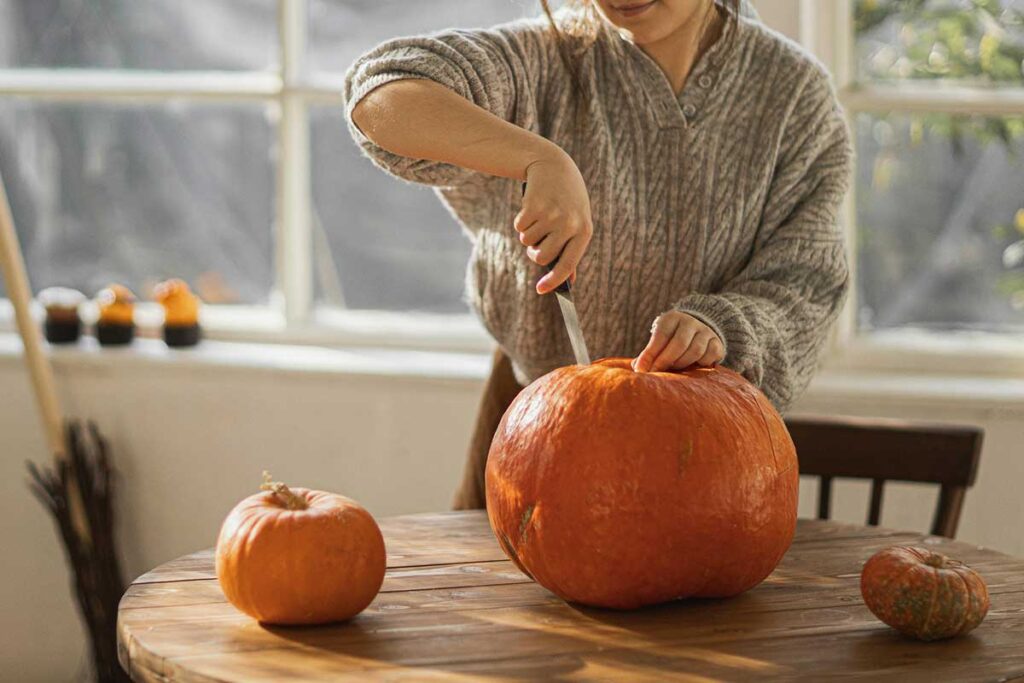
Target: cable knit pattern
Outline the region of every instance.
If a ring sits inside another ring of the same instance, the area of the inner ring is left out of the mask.
[[[678,97],[655,61],[607,26],[581,55],[585,97],[577,114],[570,99],[567,75],[552,34],[543,19],[517,21],[486,30],[454,31],[389,41],[357,60],[346,77],[348,111],[365,95],[386,82],[414,78],[434,80],[496,115],[556,142],[574,158],[586,182],[592,202],[594,236],[575,283],[575,297],[591,357],[634,356],[647,344],[653,319],[669,309],[683,310],[710,325],[726,343],[726,364],[759,386],[780,410],[787,409],[807,385],[848,287],[848,264],[836,217],[847,188],[851,155],[848,131],[825,70],[799,47],[751,18],[740,17],[736,30],[717,42],[696,65]],[[520,204],[520,183],[430,161],[403,158],[377,147],[352,124],[352,134],[367,156],[383,169],[406,180],[433,185],[475,242],[467,279],[468,299],[491,334],[512,358],[518,379],[528,382],[573,359],[556,300],[532,290],[542,271],[528,260],[512,225]]]

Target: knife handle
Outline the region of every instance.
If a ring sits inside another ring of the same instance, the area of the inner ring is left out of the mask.
[[[553,290],[553,292],[559,292],[565,294],[571,294],[570,276]],[[558,261],[558,257],[556,259],[544,267],[546,273],[550,273],[554,268]],[[524,196],[527,186],[525,182],[522,185],[521,192]]]
[[[571,294],[570,278],[567,278],[553,290],[553,292],[567,294]],[[558,260],[550,264],[545,267],[547,272],[551,272]]]

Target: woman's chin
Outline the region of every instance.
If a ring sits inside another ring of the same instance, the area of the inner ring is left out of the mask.
[[[628,8],[624,11],[617,10],[614,4],[599,3],[601,13],[623,36],[635,44],[642,46],[659,42],[680,31],[690,22],[699,19],[700,12],[692,9],[682,11],[671,3],[657,0],[640,6],[639,0],[630,0],[617,6]]]
[[[666,17],[662,7],[656,6],[643,15],[632,19],[620,19],[611,22],[623,36],[638,45],[653,43],[663,39],[672,34],[676,30],[678,22],[673,22],[671,17]]]
[[[626,39],[638,46],[642,46],[656,43],[671,34],[671,31],[666,29],[665,25],[654,21],[646,21],[644,22],[635,22],[630,25],[623,24],[617,26],[618,32]]]

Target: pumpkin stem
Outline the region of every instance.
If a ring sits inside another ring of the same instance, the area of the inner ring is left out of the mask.
[[[261,490],[267,491],[271,491],[284,506],[287,510],[303,510],[308,508],[308,504],[306,500],[292,492],[286,484],[272,481],[272,477],[268,471],[263,471],[263,482],[260,487]]]

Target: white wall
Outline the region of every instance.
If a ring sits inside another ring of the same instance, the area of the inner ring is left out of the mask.
[[[754,0],[753,4],[763,22],[793,39],[797,41],[799,37],[800,19],[799,10],[800,0]]]

